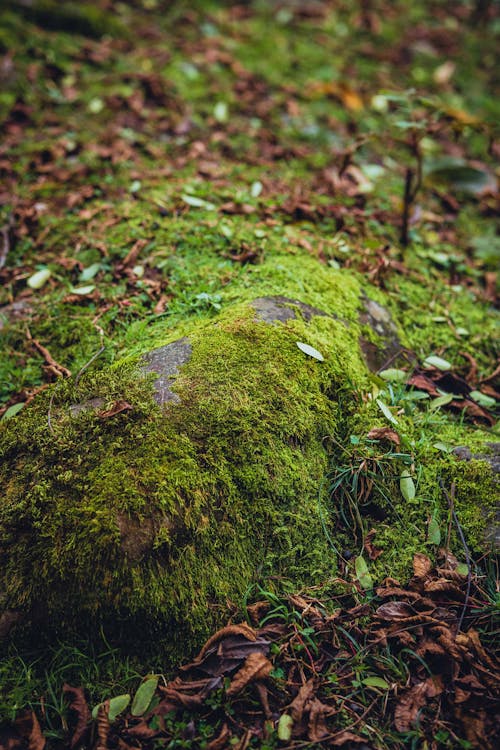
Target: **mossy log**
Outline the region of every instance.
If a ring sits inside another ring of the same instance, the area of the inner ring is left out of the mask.
[[[253,584],[261,582],[276,589],[327,584],[337,576],[332,502],[321,488],[331,462],[331,445],[360,421],[360,394],[370,389],[370,366],[378,368],[400,349],[396,328],[387,311],[353,281],[324,270],[331,282],[319,308],[320,292],[293,299],[269,295],[232,306],[214,319],[189,322],[174,332],[158,321],[128,357],[96,374],[57,384],[1,428],[0,612],[22,614],[42,628],[79,629],[120,622],[130,631],[158,626],[177,653],[187,653],[242,600]],[[396,537],[409,548],[415,535],[400,516]],[[314,347],[325,359],[307,355],[296,343]],[[480,502],[484,488],[470,495],[470,502]],[[398,550],[394,553],[407,563],[412,558]],[[388,555],[386,574],[395,573]],[[377,422],[371,412],[367,426]]]

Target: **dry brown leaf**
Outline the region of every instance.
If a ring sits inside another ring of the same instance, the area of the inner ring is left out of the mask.
[[[124,400],[119,400],[112,405],[108,410],[98,412],[98,416],[102,419],[106,419],[112,417],[125,411],[132,410],[133,408],[131,404]]]
[[[331,716],[337,713],[336,709],[323,703],[317,698],[313,698],[308,705],[309,714],[308,731],[308,735],[311,742],[318,743],[330,733],[325,722],[326,717]]]
[[[427,593],[433,593],[438,592],[443,593],[445,592],[448,596],[453,595],[453,598],[462,601],[464,597],[464,593],[454,582],[443,579],[428,581],[424,582],[424,591]]]
[[[144,719],[142,719],[136,724],[127,726],[127,734],[131,736],[140,740],[146,740],[156,736],[159,730],[152,729]]]
[[[109,714],[109,700],[107,700],[99,706],[97,718],[97,736],[98,734],[97,750],[107,750],[108,742],[108,737],[110,729]]]
[[[370,439],[382,440],[383,439],[388,440],[392,442],[399,447],[400,443],[400,438],[398,433],[388,427],[372,428],[367,436],[369,440]]]
[[[433,640],[425,639],[420,642],[415,652],[421,656],[426,654],[430,654],[442,656],[446,654],[446,651],[444,647]]]
[[[228,728],[227,724],[224,724],[218,736],[214,739],[209,742],[206,746],[206,750],[225,750],[225,748],[229,747],[229,741],[232,736]]]
[[[268,601],[258,601],[251,605],[247,605],[246,610],[251,621],[256,625],[262,620],[265,614],[269,611],[270,605]]]
[[[366,737],[364,738],[358,736],[347,730],[345,730],[335,735],[328,740],[328,744],[335,747],[340,747],[347,743],[366,744]]]
[[[492,669],[493,673],[499,674],[499,665],[495,660],[491,658],[482,646],[478,632],[474,628],[470,628],[465,635],[461,633],[457,635],[457,643],[465,645],[473,648],[482,661]]]
[[[65,683],[63,686],[63,694],[68,697],[70,702],[68,707],[70,711],[74,711],[76,715],[76,725],[71,738],[70,748],[74,748],[80,743],[88,728],[91,718],[91,713],[82,687],[73,687]]]
[[[470,742],[472,747],[477,748],[481,748],[481,750],[489,750],[494,746],[487,740],[486,726],[486,712],[481,709],[473,716],[469,711],[462,721],[467,740]]]
[[[305,710],[308,703],[311,699],[315,692],[315,681],[311,679],[301,686],[297,695],[290,705],[290,712],[295,724],[302,721]]]
[[[394,724],[397,731],[402,732],[407,732],[414,726],[417,720],[420,709],[424,707],[428,700],[441,694],[443,690],[442,678],[438,677],[429,677],[428,679],[415,685],[403,694],[395,708],[394,715]]]
[[[31,720],[32,724],[31,731],[28,738],[28,746],[29,750],[43,750],[46,744],[46,740],[42,733],[42,731],[36,714],[32,711],[31,714]]]
[[[255,641],[257,637],[255,630],[245,623],[240,623],[242,624],[229,625],[219,630],[213,635],[209,639],[205,644],[196,658],[193,663],[195,663],[202,660],[209,650],[217,643],[229,636],[239,635],[250,641]]]
[[[428,556],[422,553],[415,553],[413,560],[413,566],[414,576],[418,578],[423,578],[428,575],[432,568],[432,564]]]
[[[376,611],[376,615],[382,619],[387,620],[405,620],[415,616],[415,611],[408,602],[398,601],[392,601],[381,605]]]
[[[243,666],[235,675],[226,693],[228,697],[234,696],[243,690],[251,682],[264,679],[268,677],[273,668],[272,664],[262,653],[254,652],[248,656]]]

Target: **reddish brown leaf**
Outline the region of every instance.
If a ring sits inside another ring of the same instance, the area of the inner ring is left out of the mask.
[[[370,439],[383,440],[387,440],[394,443],[396,446],[400,446],[400,438],[397,432],[388,427],[382,427],[378,428],[372,428],[367,436]]]
[[[141,719],[137,724],[133,725],[129,725],[127,728],[127,734],[135,738],[142,740],[146,740],[156,736],[158,734],[158,730],[152,729],[144,719]]]
[[[302,721],[306,706],[311,699],[315,691],[315,684],[313,679],[309,679],[305,684],[301,686],[297,695],[290,705],[290,710],[294,723],[300,723]]]
[[[229,741],[231,737],[231,734],[228,728],[227,724],[224,724],[218,736],[214,739],[209,742],[206,746],[206,750],[225,750],[225,748],[229,747]]]
[[[382,619],[387,620],[405,620],[415,615],[415,611],[408,603],[401,601],[391,601],[379,606],[376,611],[376,615]]]
[[[335,747],[340,747],[348,743],[362,744],[366,744],[366,739],[354,734],[347,730],[345,730],[335,735],[328,740],[328,744]]]
[[[441,694],[443,690],[442,678],[438,677],[429,677],[428,679],[415,685],[403,694],[396,705],[394,713],[394,725],[398,732],[407,732],[414,726],[418,718],[419,711],[424,707],[428,700]]]
[[[268,677],[273,668],[272,663],[261,653],[255,652],[248,655],[244,665],[235,675],[229,687],[226,692],[227,696],[231,697],[239,693],[250,683],[255,681],[262,680]]]
[[[209,639],[202,648],[198,656],[193,663],[203,659],[209,650],[219,642],[229,636],[241,636],[250,641],[255,641],[257,637],[255,630],[245,623],[240,623],[242,624],[229,625],[219,630],[213,635]]]
[[[86,732],[91,719],[91,713],[85,697],[84,690],[80,687],[76,688],[64,683],[63,688],[63,694],[69,698],[69,710],[75,712],[76,716],[76,725],[73,731],[69,747],[74,748],[79,744]]]
[[[110,418],[125,411],[131,410],[133,409],[132,405],[127,402],[123,400],[119,400],[112,405],[108,410],[98,412],[99,418],[104,419]]]
[[[414,576],[417,578],[423,578],[428,575],[432,568],[432,564],[428,556],[421,553],[415,553],[413,560],[413,566]]]
[[[308,729],[308,737],[311,742],[318,743],[329,734],[325,719],[337,713],[336,709],[323,703],[317,698],[313,698],[308,705],[309,716]]]
[[[43,734],[37,717],[33,711],[27,710],[19,715],[16,719],[15,724],[16,729],[27,744],[28,750],[43,750],[46,744],[46,740]]]
[[[107,700],[99,706],[97,718],[97,733],[98,739],[97,746],[97,750],[107,750],[108,744],[108,737],[110,729],[109,714],[109,700]]]

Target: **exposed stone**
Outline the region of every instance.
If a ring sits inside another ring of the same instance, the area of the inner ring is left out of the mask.
[[[363,336],[360,339],[360,345],[366,361],[370,369],[375,372],[383,368],[396,357],[402,350],[396,327],[388,310],[377,302],[363,294],[363,309],[360,315],[360,322],[364,325],[368,325],[380,339],[378,344]]]
[[[188,339],[185,337],[150,352],[143,357],[144,364],[141,369],[145,373],[151,372],[155,373],[159,376],[154,384],[155,392],[155,399],[159,405],[163,405],[169,402],[179,402],[179,397],[172,389],[172,385],[179,370],[182,365],[189,361],[192,350],[191,345]]]
[[[269,323],[284,322],[297,318],[297,308],[299,309],[302,316],[308,323],[313,316],[328,316],[328,313],[306,304],[300,301],[281,296],[272,296],[254,299],[251,303],[252,307],[257,311],[257,319]]]

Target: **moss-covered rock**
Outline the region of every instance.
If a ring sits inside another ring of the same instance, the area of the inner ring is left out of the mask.
[[[330,449],[351,424],[368,428],[374,419],[372,404],[361,417],[357,395],[369,390],[370,374],[361,343],[370,338],[369,359],[386,345],[392,358],[397,341],[396,328],[385,311],[382,327],[368,336],[367,315],[382,315],[383,307],[369,303],[353,277],[325,269],[310,281],[310,293],[300,299],[262,296],[230,307],[215,319],[187,322],[179,333],[158,322],[132,349],[131,354],[103,372],[59,384],[2,427],[0,476],[4,490],[0,513],[0,611],[24,613],[43,627],[82,628],[108,621],[161,627],[164,637],[174,633],[172,649],[185,654],[225,617],[231,603],[239,604],[252,583],[262,581],[280,591],[288,586],[323,585],[337,576],[338,551],[332,541],[338,522],[335,506],[319,489],[331,463]],[[312,346],[324,359],[308,355],[296,343]],[[409,557],[414,529],[407,524]],[[398,512],[400,541],[404,521]]]

